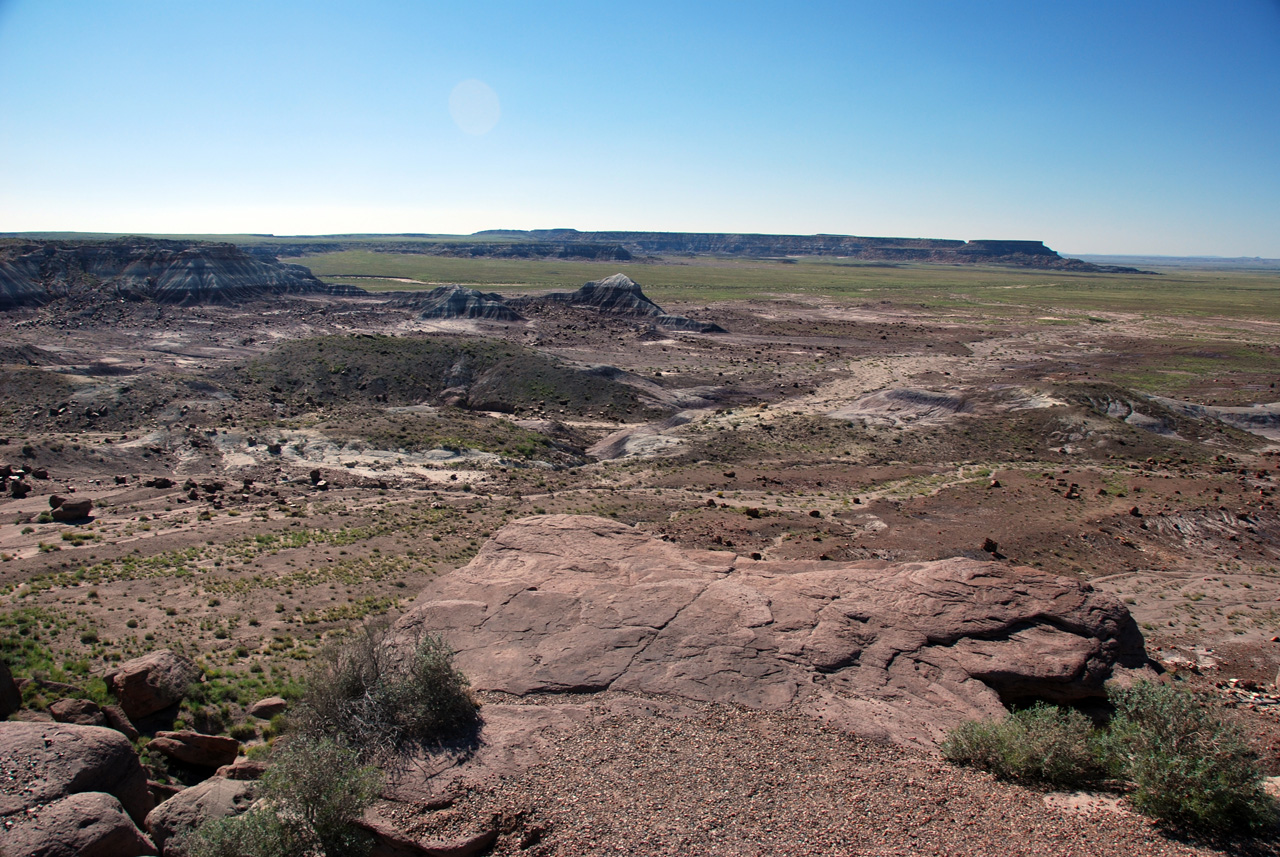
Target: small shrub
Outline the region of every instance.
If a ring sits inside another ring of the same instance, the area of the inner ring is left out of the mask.
[[[1165,684],[1140,683],[1109,695],[1116,709],[1106,740],[1110,768],[1136,786],[1130,798],[1139,810],[1167,823],[1215,831],[1258,831],[1274,823],[1275,806],[1262,787],[1263,774],[1239,727],[1224,720],[1190,693]]]
[[[219,818],[206,822],[190,835],[181,840],[182,849],[191,857],[288,857],[299,852],[287,829],[274,812],[267,809],[257,809],[238,815]]]
[[[1018,711],[999,721],[970,721],[953,730],[942,747],[943,755],[951,762],[987,770],[1002,779],[1045,783],[1060,786],[1073,786],[1100,779],[1104,770],[1089,719],[1078,711],[1038,703],[1030,708]]]
[[[262,778],[260,788],[266,806],[240,815],[206,822],[182,843],[191,857],[288,857],[306,854],[352,857],[369,853],[373,839],[353,823],[377,797],[381,788],[381,775],[375,768],[359,766],[357,753],[330,740],[298,736],[272,755],[272,763]]]
[[[250,740],[257,737],[257,730],[252,724],[246,723],[237,723],[231,727],[228,733],[230,737],[242,742]]]
[[[325,648],[311,672],[297,718],[302,731],[313,736],[333,736],[358,750],[364,758],[385,757],[402,750],[434,744],[466,732],[478,723],[477,706],[471,695],[466,677],[452,665],[453,651],[437,636],[423,633],[411,652],[396,651],[385,644],[386,625],[365,626],[362,632],[342,644]]]

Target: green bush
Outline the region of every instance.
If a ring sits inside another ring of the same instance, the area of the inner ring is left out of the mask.
[[[184,840],[183,846],[192,857],[288,857],[305,854],[322,854],[328,857],[358,857],[369,852],[373,838],[353,824],[377,797],[381,787],[381,774],[374,768],[360,766],[356,752],[327,739],[317,740],[297,735],[272,756],[272,763],[261,779],[260,792],[266,805],[240,815],[206,822]]]
[[[328,735],[357,750],[363,759],[385,758],[410,748],[429,746],[465,733],[478,723],[477,705],[471,695],[466,677],[452,665],[453,651],[437,636],[422,633],[411,650],[399,649],[386,645],[386,625],[366,626],[349,640],[323,650],[308,678],[307,687],[295,719],[302,733],[316,737]]]
[[[942,752],[949,761],[986,770],[1003,779],[1046,783],[1059,786],[1074,786],[1100,779],[1105,773],[1090,721],[1078,711],[1037,703],[1033,707],[1015,712],[1000,721],[969,721],[954,730],[943,744]]]
[[[1081,713],[1040,704],[997,721],[970,721],[953,730],[941,747],[948,761],[987,770],[1002,779],[1070,786],[1100,781],[1107,774],[1132,784],[1131,802],[1138,810],[1165,823],[1214,833],[1261,830],[1275,823],[1275,806],[1262,787],[1262,770],[1239,728],[1225,721],[1191,693],[1166,684],[1142,683],[1108,692],[1115,711],[1107,730],[1095,730]]]
[[[300,853],[289,832],[271,809],[253,809],[243,814],[210,820],[202,825],[192,834],[182,839],[182,846],[190,857],[288,857]]]
[[[1106,739],[1110,768],[1135,786],[1130,799],[1139,810],[1165,822],[1213,831],[1260,830],[1274,823],[1274,805],[1262,786],[1263,774],[1239,727],[1224,721],[1191,693],[1164,684],[1140,683],[1110,694],[1116,710]]]

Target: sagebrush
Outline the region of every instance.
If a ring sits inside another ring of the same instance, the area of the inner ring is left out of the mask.
[[[308,676],[307,689],[294,721],[302,732],[314,736],[329,736],[356,750],[363,759],[377,759],[436,744],[468,733],[478,725],[478,707],[470,692],[468,679],[452,664],[453,651],[440,637],[424,632],[414,641],[402,641],[399,646],[388,645],[386,626],[367,626],[352,637],[325,650]]]
[[[1241,730],[1193,694],[1169,684],[1137,683],[1133,687],[1109,689],[1109,699],[1115,710],[1107,729],[1095,729],[1080,712],[1039,704],[997,721],[970,721],[953,730],[943,745],[944,756],[950,761],[987,770],[1003,779],[1063,786],[1102,784],[1107,775],[1131,784],[1130,800],[1137,809],[1169,825],[1217,833],[1260,831],[1275,823],[1276,807],[1263,788],[1263,773]]]
[[[1142,683],[1109,694],[1116,711],[1105,738],[1108,762],[1115,773],[1134,784],[1130,799],[1140,811],[1167,822],[1214,831],[1260,830],[1274,823],[1275,807],[1264,790],[1262,769],[1238,726],[1224,720],[1192,694],[1169,685]]]
[[[1074,786],[1100,779],[1105,769],[1091,721],[1078,711],[1037,703],[1033,707],[1015,712],[1003,720],[966,722],[951,733],[942,747],[944,757],[951,761],[987,770],[1003,779],[1041,782],[1061,786]]]
[[[265,802],[243,814],[206,822],[182,843],[190,857],[289,857],[306,854],[322,854],[328,857],[359,857],[370,850],[373,838],[354,823],[380,793],[382,778],[378,769],[360,765],[358,753],[331,740],[295,734],[272,755],[272,763],[261,779],[259,793]]]

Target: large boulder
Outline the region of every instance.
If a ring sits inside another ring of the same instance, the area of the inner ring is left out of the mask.
[[[107,686],[117,698],[120,706],[131,720],[137,720],[176,704],[185,696],[188,686],[200,677],[200,668],[188,658],[166,649],[157,651],[125,662],[104,676]]]
[[[204,822],[244,812],[253,804],[257,784],[253,781],[213,777],[182,791],[155,807],[146,818],[146,826],[155,844],[166,857],[185,854],[180,843],[181,836],[197,828]]]
[[[64,500],[52,508],[50,514],[54,521],[63,522],[73,522],[86,520],[90,517],[93,507],[92,500],[88,498],[73,500]]]
[[[102,709],[98,704],[90,700],[71,698],[65,698],[56,701],[49,706],[49,710],[55,721],[82,725],[105,726],[109,725]]]
[[[88,792],[70,795],[22,814],[11,829],[6,830],[1,846],[5,857],[135,857],[158,854],[154,844],[138,829],[115,797],[101,792]]]
[[[182,763],[204,767],[216,768],[233,763],[239,754],[240,743],[232,738],[204,734],[187,730],[174,732],[170,731],[159,731],[148,745],[149,749],[158,751]]]
[[[612,690],[653,693],[774,710],[795,708],[859,735],[929,747],[963,719],[1001,715],[1005,704],[1032,698],[1066,702],[1104,696],[1103,683],[1113,676],[1148,668],[1142,636],[1122,603],[1082,583],[1024,567],[959,558],[906,564],[754,561],[726,552],[686,551],[617,522],[595,517],[555,515],[518,520],[500,530],[467,566],[428,585],[415,608],[398,622],[396,640],[405,647],[424,630],[441,632],[457,652],[456,662],[477,688],[517,694]]]
[[[284,713],[288,707],[288,703],[284,698],[277,696],[262,698],[250,705],[247,710],[247,715],[262,719],[270,719],[278,714]]]
[[[42,722],[1,722],[0,727],[0,768],[4,777],[4,788],[0,790],[0,817],[6,817],[77,793],[102,792],[114,796],[133,820],[140,824],[153,806],[145,774],[129,741],[119,732],[104,727]]]
[[[8,665],[0,659],[0,721],[4,720],[22,707],[22,696],[13,678]]]

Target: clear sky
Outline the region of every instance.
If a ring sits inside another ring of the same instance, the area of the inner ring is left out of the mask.
[[[469,232],[487,228],[635,229],[1040,239],[1061,252],[1280,257],[1280,0],[1169,0],[782,2],[350,2],[274,0],[0,0],[0,231],[60,230],[169,233]]]

